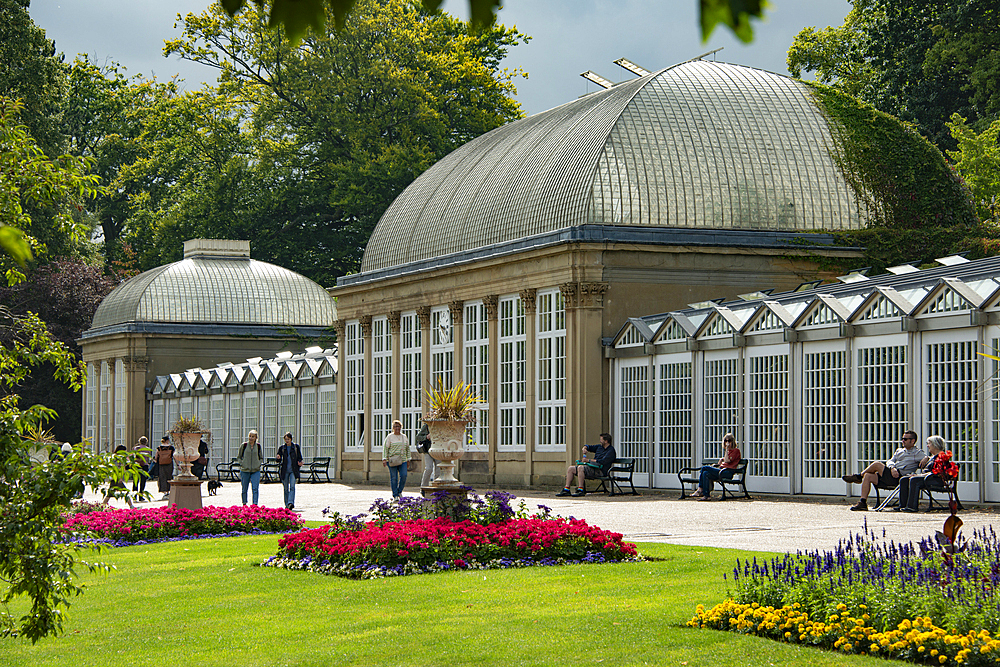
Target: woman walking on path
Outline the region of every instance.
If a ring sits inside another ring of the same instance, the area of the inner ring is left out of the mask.
[[[407,463],[410,458],[410,444],[408,438],[401,433],[402,423],[398,420],[394,420],[392,426],[392,433],[388,434],[383,442],[382,464],[389,468],[391,492],[394,498],[400,497],[407,478]]]
[[[288,509],[294,509],[296,483],[300,475],[300,469],[303,459],[300,446],[293,442],[292,432],[284,434],[284,444],[277,450],[277,456],[279,463],[279,477],[283,486],[284,506]]]
[[[156,457],[158,476],[158,491],[163,494],[162,500],[167,500],[170,488],[170,481],[173,477],[173,456],[175,449],[170,442],[169,436],[163,436],[161,443],[156,452]]]
[[[248,432],[248,440],[241,445],[238,456],[240,467],[242,504],[247,506],[248,498],[248,486],[252,488],[252,495],[253,505],[258,505],[259,497],[259,490],[260,472],[263,459],[262,446],[257,442],[258,434],[255,429]]]

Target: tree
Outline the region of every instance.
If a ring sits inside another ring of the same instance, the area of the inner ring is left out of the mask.
[[[33,640],[60,633],[71,597],[84,591],[73,579],[80,546],[63,540],[61,511],[85,485],[97,486],[113,478],[135,479],[139,468],[127,465],[124,456],[88,455],[79,445],[73,455],[36,464],[28,457],[48,421],[56,417],[56,412],[39,404],[22,409],[18,390],[33,368],[48,364],[55,378],[77,391],[84,381],[84,368],[47,330],[37,315],[15,316],[0,306],[0,393],[0,580],[3,584],[0,596],[0,636],[21,635]],[[85,174],[87,160],[71,158],[49,161],[16,119],[20,103],[0,97],[0,218],[10,229],[24,223],[23,204],[65,202],[68,196],[82,198],[97,193],[93,178]],[[17,618],[9,610],[10,603],[27,597],[30,610]],[[11,268],[7,279],[15,283],[21,275]],[[92,572],[105,567],[97,564],[86,564]]]
[[[971,190],[980,218],[1000,223],[1000,120],[996,120],[979,135],[967,124],[966,120],[956,113],[952,115],[948,126],[958,146],[956,151],[948,151],[948,155],[954,162],[954,168],[959,173]]]
[[[333,14],[338,26],[344,25],[357,0],[256,0],[249,0],[261,10],[267,10],[269,27],[274,28],[282,26],[287,37],[294,42],[302,38],[310,28],[319,33],[324,31],[327,20],[327,11]],[[751,18],[763,19],[764,0],[699,0],[700,20],[703,41],[707,41],[716,26],[721,23],[729,27],[741,41],[749,43],[753,38]],[[491,25],[495,19],[495,12],[501,5],[500,0],[469,0],[471,23],[477,27]],[[231,17],[248,5],[247,0],[218,0],[220,4]],[[437,11],[444,0],[422,0],[423,8],[429,12]]]
[[[69,155],[50,160],[37,145],[25,126],[17,124],[22,103],[0,96],[0,239],[6,252],[22,264],[34,254],[45,254],[53,245],[60,251],[84,238],[86,229],[75,215],[81,210],[85,201],[97,196],[101,191],[97,184],[97,177],[88,173],[91,160]],[[27,213],[32,209],[44,208],[49,214],[42,220]]]
[[[512,80],[518,74],[499,67],[507,49],[527,39],[515,31],[494,24],[474,33],[452,16],[425,13],[416,3],[400,0],[361,0],[341,30],[309,35],[296,46],[266,26],[266,18],[252,9],[231,19],[220,10],[183,18],[184,36],[168,43],[165,51],[219,69],[219,87],[188,103],[199,105],[200,123],[197,133],[169,133],[149,143],[150,153],[166,160],[178,151],[195,150],[200,158],[170,184],[168,196],[138,203],[134,216],[147,222],[140,236],[171,241],[170,251],[179,253],[182,237],[196,234],[227,238],[239,234],[254,241],[254,256],[278,263],[328,285],[343,273],[356,270],[372,228],[393,199],[426,168],[466,141],[521,116]],[[143,240],[131,235],[128,240],[138,249]]]
[[[789,50],[787,61],[789,72],[798,78],[804,72],[814,71],[821,82],[829,83],[885,112],[916,124],[919,130],[933,142],[944,149],[955,148],[945,123],[952,113],[959,113],[975,125],[981,119],[995,117],[1000,101],[997,81],[1000,70],[996,33],[997,11],[995,0],[871,0],[852,0],[853,7],[842,26],[818,31],[811,27],[799,32]]]
[[[35,25],[28,12],[29,0],[0,0],[0,96],[21,100],[24,107],[22,121],[42,151],[50,155],[56,155],[64,149],[64,138],[60,129],[60,112],[65,82],[66,67],[55,53],[55,44],[45,37],[44,31]]]
[[[76,341],[90,326],[99,303],[115,287],[115,280],[104,273],[99,266],[90,265],[78,259],[62,258],[47,263],[27,273],[26,279],[10,287],[0,287],[0,305],[6,307],[12,316],[23,318],[33,314],[44,320],[54,340],[58,341],[72,354],[80,354]],[[82,407],[79,395],[73,389],[57,379],[54,367],[46,363],[35,368],[17,387],[21,402],[28,405],[41,404],[53,409],[59,415],[52,427],[53,436],[62,441],[75,442],[80,439],[80,427],[82,420]],[[9,327],[0,331],[0,343],[11,345],[17,330]]]

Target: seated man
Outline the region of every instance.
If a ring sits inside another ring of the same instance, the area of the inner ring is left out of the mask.
[[[617,456],[612,444],[612,435],[603,432],[600,436],[601,445],[586,445],[583,450],[583,457],[576,465],[570,466],[567,470],[565,486],[557,495],[562,497],[571,495],[570,488],[574,475],[577,479],[577,489],[573,496],[585,496],[585,479],[595,479],[600,476],[607,476]],[[588,452],[593,453],[592,457],[587,456]]]
[[[917,441],[917,434],[913,431],[905,431],[902,437],[902,447],[898,448],[890,459],[885,462],[877,461],[869,465],[861,474],[847,475],[842,476],[843,480],[849,483],[862,483],[861,499],[849,509],[853,511],[868,511],[867,500],[872,485],[876,485],[882,488],[889,488],[897,486],[901,477],[916,472],[921,461],[925,456],[923,450],[915,446]]]
[[[921,493],[924,488],[942,490],[946,488],[943,480],[939,476],[934,474],[934,467],[938,456],[946,451],[946,444],[943,438],[937,435],[932,435],[926,440],[927,454],[921,461],[918,472],[904,477],[899,482],[899,502],[893,511],[917,512]]]

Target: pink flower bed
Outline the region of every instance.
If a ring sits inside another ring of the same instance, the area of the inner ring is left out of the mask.
[[[361,528],[339,530],[335,527],[325,526],[284,536],[279,543],[279,554],[264,565],[309,569],[345,576],[362,577],[417,573],[453,569],[554,565],[571,562],[609,562],[634,559],[638,557],[634,544],[622,542],[622,535],[589,525],[584,520],[564,519],[521,518],[483,525],[467,521],[454,521],[448,518],[365,523]]]
[[[272,533],[296,530],[304,523],[293,511],[282,508],[270,508],[252,505],[248,506],[218,507],[211,506],[196,510],[183,509],[174,505],[170,507],[134,509],[112,509],[68,516],[63,529],[68,533],[83,531],[120,545],[152,540],[183,539],[207,535],[222,535],[236,533]]]

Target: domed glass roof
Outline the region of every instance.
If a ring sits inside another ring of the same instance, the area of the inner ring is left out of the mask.
[[[299,274],[271,264],[250,259],[248,242],[197,241],[185,243],[185,259],[147,271],[121,284],[104,299],[95,314],[91,330],[131,322],[154,322],[329,327],[335,318],[334,301],[320,285]]]
[[[489,132],[453,151],[417,179],[392,204],[377,225],[363,257],[362,272],[376,270],[586,224],[739,230],[804,231],[861,228],[866,216],[833,158],[838,150],[828,122],[808,87],[794,79],[759,70],[725,63],[692,61],[629,81]]]

